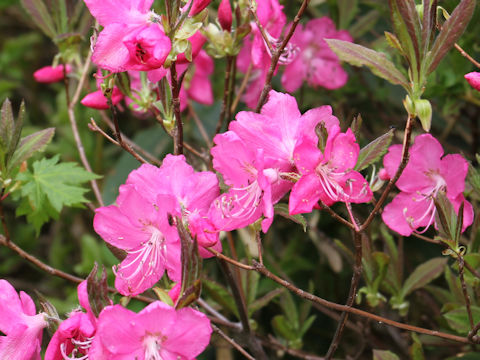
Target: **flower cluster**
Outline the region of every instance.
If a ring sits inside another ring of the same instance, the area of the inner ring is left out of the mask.
[[[212,330],[209,319],[202,313],[190,308],[176,309],[159,301],[153,302],[137,314],[119,305],[106,305],[96,318],[90,306],[86,280],[78,286],[78,296],[80,304],[86,312],[79,309],[71,312],[66,319],[62,321],[56,317],[51,319],[60,324],[49,342],[45,354],[45,360],[83,359],[100,360],[136,359],[141,360],[164,359],[173,359],[192,360],[204,350],[209,343]],[[47,314],[43,313],[36,314],[34,303],[28,295],[22,292],[18,295],[14,288],[5,280],[0,280],[0,330],[6,335],[0,337],[0,358],[15,360],[40,360],[40,348],[43,329],[48,326]]]

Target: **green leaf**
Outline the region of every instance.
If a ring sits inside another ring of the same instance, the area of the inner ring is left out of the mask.
[[[397,69],[393,63],[386,58],[385,54],[378,52],[356,44],[345,41],[333,39],[325,39],[325,40],[333,51],[337,54],[340,59],[349,63],[354,66],[367,66],[376,75],[394,84],[402,85],[408,92],[409,89],[409,85],[407,80],[403,74]]]
[[[446,320],[451,328],[461,334],[467,334],[470,330],[470,324],[466,308],[463,306],[459,308],[448,312],[443,315]],[[480,307],[476,306],[471,306],[471,310],[473,318],[475,324],[480,322]]]
[[[8,152],[12,136],[13,130],[15,126],[14,121],[12,108],[10,100],[8,98],[2,103],[0,122],[0,153],[6,154]]]
[[[422,287],[429,283],[438,277],[443,273],[445,266],[449,258],[439,257],[430,260],[418,266],[410,275],[406,280],[404,284],[402,289],[402,293],[403,297],[404,297],[413,292],[413,291]]]
[[[422,30],[422,43],[424,47],[424,53],[426,54],[428,50],[433,39],[434,32],[436,24],[436,18],[437,0],[423,0],[423,7]]]
[[[391,128],[388,132],[374,140],[360,150],[355,170],[360,171],[366,168],[381,158],[387,151],[392,141],[394,134],[395,129]]]
[[[339,28],[342,29],[346,29],[357,12],[358,10],[358,0],[337,0],[339,14],[338,19],[339,17]]]
[[[13,133],[11,136],[10,144],[8,149],[7,158],[7,163],[11,157],[12,157],[18,146],[23,125],[25,114],[25,105],[24,101],[22,101],[14,128]]]
[[[304,232],[306,232],[307,228],[307,221],[306,221],[304,216],[300,214],[294,215],[289,215],[288,204],[279,203],[275,205],[274,206],[274,210],[275,214],[277,214],[286,218],[298,224],[302,225]]]
[[[423,129],[427,132],[429,132],[431,127],[432,113],[432,107],[430,101],[425,99],[418,99],[414,101],[416,114],[420,120]]]
[[[463,33],[467,26],[473,14],[475,6],[475,0],[462,0],[445,23],[444,23],[440,32],[435,41],[428,57],[427,68],[427,74],[432,73],[447,53],[454,45]]]
[[[316,315],[312,315],[308,317],[302,325],[298,336],[300,337],[298,338],[302,338],[308,330],[313,324],[316,318]]]
[[[34,162],[32,166],[33,171],[28,170],[18,174],[16,179],[22,182],[20,193],[23,198],[19,208],[17,210],[17,215],[27,215],[27,220],[33,224],[38,232],[42,224],[52,217],[57,217],[63,206],[78,206],[88,201],[83,195],[89,190],[78,185],[82,183],[99,177],[100,176],[88,172],[74,163],[70,162],[58,164],[59,159],[59,155],[49,159],[44,159]]]
[[[33,155],[36,151],[43,151],[48,144],[51,140],[55,132],[55,128],[47,128],[25,137],[21,139],[21,140],[13,154],[11,160],[8,165],[9,172]]]
[[[480,171],[475,168],[470,162],[467,176],[467,180],[468,182],[479,196],[480,194]]]
[[[391,3],[392,8],[394,23],[397,33],[398,26],[404,27],[408,35],[408,39],[406,43],[402,37],[399,38],[403,48],[409,47],[413,49],[415,56],[410,58],[410,67],[416,66],[418,71],[420,71],[420,67],[424,54],[420,52],[421,44],[420,45],[421,37],[421,30],[420,21],[414,0],[393,0]],[[402,34],[404,30],[402,27]]]
[[[276,334],[277,334],[287,340],[292,341],[296,340],[298,338],[298,334],[295,328],[292,327],[292,325],[288,319],[283,315],[276,315],[272,320],[272,326]]]
[[[285,289],[283,288],[278,288],[271,291],[262,297],[252,302],[248,307],[249,316],[250,316],[262,308],[267,305],[275,298],[282,293]]]
[[[45,5],[42,0],[21,0],[22,5],[29,14],[34,23],[50,38],[55,38],[56,34],[54,23],[49,11]]]
[[[228,311],[235,315],[239,319],[238,311],[236,307],[235,302],[232,296],[228,290],[223,286],[213,281],[204,278],[203,282],[203,286],[209,296],[216,302],[223,307],[223,309]]]
[[[389,351],[381,350],[373,350],[373,360],[399,360],[399,357],[395,354]]]
[[[424,356],[422,344],[417,334],[413,332],[412,331],[411,335],[413,342],[409,349],[410,358],[413,360],[425,360],[425,356]]]

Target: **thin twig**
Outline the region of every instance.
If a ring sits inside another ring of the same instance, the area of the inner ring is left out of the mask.
[[[420,333],[466,344],[470,343],[468,338],[458,336],[414,326],[394,321],[387,318],[352,307],[331,302],[298,288],[287,281],[279,277],[272,273],[264,266],[253,260],[255,269],[258,272],[286,288],[293,293],[300,297],[337,311],[343,312],[345,311],[357,315],[371,319],[380,323],[382,323],[409,331]]]
[[[474,59],[462,48],[456,43],[454,45],[456,49],[460,52],[460,54],[466,58],[473,64],[477,67],[480,68],[480,63],[478,62]]]
[[[399,178],[407,165],[409,158],[409,151],[411,140],[411,136],[413,124],[415,117],[410,114],[408,116],[404,134],[401,161],[397,170],[393,178],[391,178],[383,192],[374,208],[365,221],[360,227],[360,233],[366,230],[386,200],[388,195]]]
[[[253,357],[237,343],[227,335],[219,328],[213,324],[211,324],[213,330],[237,350],[246,358],[250,360],[255,360],[255,358]]]
[[[323,209],[327,211],[334,219],[347,226],[353,230],[355,230],[355,225],[351,223],[347,220],[342,217],[335,212],[335,211],[325,204],[320,200],[318,203],[322,208]]]
[[[237,267],[247,270],[255,270],[255,267],[248,265],[244,264],[229,257],[224,255],[221,253],[212,248],[205,248],[205,249],[213,254],[218,258],[224,260],[229,263],[236,266]]]
[[[233,59],[235,59],[231,56],[227,56],[227,61],[225,73],[224,86],[224,91],[223,98],[222,107],[216,127],[215,131],[215,135],[219,133],[222,129],[227,111],[230,107],[229,103],[231,84],[232,79],[231,78]]]
[[[175,125],[176,125],[174,137],[174,154],[177,155],[183,154],[183,126],[181,116],[179,95],[180,91],[180,86],[177,75],[176,67],[176,63],[174,61],[171,65],[170,70],[172,90],[172,104],[173,110],[175,117]]]
[[[76,90],[72,99],[69,98],[68,86],[69,88],[68,77],[65,77],[66,99],[68,116],[76,145],[82,164],[88,172],[93,172],[86,155],[85,151],[78,129],[75,116],[74,109],[79,99],[81,91],[85,82],[91,63],[91,51],[90,51],[85,62]],[[105,206],[96,180],[92,179],[90,182],[93,192],[97,201],[100,206]]]
[[[260,21],[257,15],[256,8],[252,2],[252,0],[250,0],[249,6],[249,10],[252,15],[257,26],[260,32],[262,37],[266,44],[271,54],[275,51],[275,50],[271,43],[270,44],[270,40],[267,35],[265,30],[260,22]]]
[[[276,68],[279,60],[285,48],[293,35],[296,28],[304,12],[308,5],[310,0],[303,0],[302,4],[297,14],[294,19],[289,31],[280,46],[272,52],[271,64],[269,70],[267,74],[266,80],[256,108],[256,112],[259,113],[262,107],[266,101],[266,97],[271,89],[271,82]]]
[[[203,124],[195,110],[190,101],[187,101],[187,106],[189,113],[192,117],[198,128],[200,133],[206,144],[209,149],[212,147],[212,142],[211,142],[207,132]]]
[[[465,300],[465,304],[468,317],[470,324],[471,329],[473,330],[475,326],[471,308],[471,303],[470,298],[468,294],[466,285],[464,277],[464,265],[465,265],[463,257],[461,254],[458,254],[457,261],[458,259],[459,272],[459,276],[461,284],[463,295]]]
[[[250,64],[245,75],[244,76],[241,84],[238,91],[236,92],[236,96],[232,103],[231,108],[231,113],[235,113],[235,111],[242,96],[248,84],[251,74],[253,68],[253,64]]]
[[[353,306],[357,293],[358,286],[362,271],[362,241],[361,234],[355,231],[353,235],[354,240],[355,252],[355,259],[352,277],[347,301],[346,306],[350,307]],[[347,321],[349,312],[344,311],[341,316],[335,333],[330,346],[327,353],[325,357],[326,360],[332,359],[337,349],[341,339]],[[353,214],[351,214],[351,221],[356,224]],[[351,213],[351,208],[349,212]]]

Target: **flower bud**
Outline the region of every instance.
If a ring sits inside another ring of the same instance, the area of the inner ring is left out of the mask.
[[[208,6],[211,1],[212,0],[193,0],[193,4],[190,11],[189,16],[193,17],[199,13]]]
[[[230,0],[222,0],[218,8],[218,19],[222,29],[230,32],[231,30],[232,22],[233,20],[232,15],[232,11],[230,3]]]
[[[471,72],[463,76],[472,87],[478,91],[480,91],[480,72]]]
[[[33,76],[36,81],[42,83],[52,83],[60,81],[64,78],[64,65],[57,65],[56,67],[48,66],[43,67],[34,72]],[[65,73],[71,73],[71,67],[67,64],[65,67]]]

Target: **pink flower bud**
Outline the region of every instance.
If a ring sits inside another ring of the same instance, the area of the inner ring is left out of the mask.
[[[477,90],[480,91],[480,72],[471,72],[463,76],[465,77],[465,78],[472,87]]]
[[[96,91],[88,94],[81,100],[81,104],[88,107],[100,110],[105,110],[109,108],[106,98],[101,90]],[[123,99],[123,95],[117,87],[114,86],[112,96],[112,104],[115,105]]]
[[[222,0],[218,8],[218,19],[222,28],[223,29],[229,31],[231,30],[232,20],[232,11],[230,3],[230,0]]]
[[[44,83],[52,83],[60,81],[64,78],[64,65],[59,65],[55,67],[49,66],[43,67],[34,72],[33,76],[37,82]],[[66,71],[67,74],[71,72],[71,67],[67,63],[66,67]]]
[[[391,178],[390,177],[386,169],[385,168],[381,168],[383,169],[380,169],[378,175],[379,179],[384,180],[382,181],[387,181]]]
[[[189,16],[193,17],[199,13],[208,6],[211,1],[212,0],[193,0],[193,4],[189,14]]]

